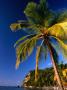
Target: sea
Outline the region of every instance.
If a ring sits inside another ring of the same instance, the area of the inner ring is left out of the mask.
[[[0,90],[62,90],[58,88],[50,88],[38,89],[34,88],[36,89],[25,88],[21,87],[8,87],[0,86]],[[67,90],[67,86],[66,88],[63,90]]]
[[[0,86],[0,90],[42,90],[40,89],[32,89],[20,87],[12,87],[4,86]]]

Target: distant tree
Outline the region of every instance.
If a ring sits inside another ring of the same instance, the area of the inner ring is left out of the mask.
[[[59,85],[61,88],[61,90],[63,90],[63,89],[60,77],[58,71],[57,63],[58,59],[58,54],[56,50],[58,48],[55,48],[56,43],[52,43],[54,42],[50,40],[53,39],[54,39],[61,48],[65,56],[67,56],[67,45],[62,41],[67,40],[67,11],[58,12],[54,12],[50,9],[49,8],[46,0],[40,0],[39,4],[38,4],[34,2],[29,2],[24,11],[25,14],[27,18],[27,20],[21,20],[17,22],[10,25],[11,30],[16,31],[21,29],[22,30],[26,31],[29,34],[25,36],[20,38],[15,44],[16,50],[16,54],[17,58],[16,63],[16,67],[18,67],[20,63],[21,61],[22,63],[22,60],[26,59],[26,57],[30,55],[32,52],[35,46],[37,47],[36,58],[36,63],[35,76],[35,80],[37,83],[38,77],[38,62],[43,52],[45,56],[45,60],[46,58],[48,50],[50,54],[50,55],[54,70],[56,77],[57,75],[57,80]],[[37,46],[36,43],[39,39],[41,42],[41,44]]]

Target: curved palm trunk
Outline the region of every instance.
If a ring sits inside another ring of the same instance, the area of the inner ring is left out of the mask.
[[[60,75],[59,77],[58,69],[53,56],[52,47],[48,40],[48,38],[45,39],[47,46],[48,44],[48,46],[50,53],[52,63],[54,70],[57,80],[58,83],[61,89],[62,90],[64,90],[61,80]]]
[[[62,90],[64,90],[61,80],[60,75],[59,77],[58,69],[53,57],[53,54],[51,45],[48,41],[48,39],[46,42],[48,46],[50,53],[52,63],[54,70],[57,80],[58,83],[61,89]]]
[[[35,82],[37,82],[38,78],[38,61],[39,57],[40,47],[37,48],[36,57],[36,63],[35,74]]]
[[[37,82],[38,78],[38,59],[36,59],[36,64],[35,75],[35,82]]]
[[[52,63],[54,70],[57,80],[58,83],[61,89],[62,90],[64,90],[61,80],[61,79],[59,75],[58,70],[53,58],[51,50],[50,49],[50,54]]]

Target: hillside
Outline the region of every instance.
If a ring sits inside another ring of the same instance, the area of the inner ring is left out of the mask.
[[[35,71],[30,71],[30,72],[26,77],[23,83],[23,86],[37,86],[41,87],[46,86],[56,86],[57,85],[56,78],[54,74],[53,68],[51,67],[52,68],[47,68],[44,70],[39,70],[38,74],[39,72],[38,80],[35,84],[34,77],[35,79],[34,75],[35,77]],[[60,66],[59,64],[59,73],[62,80],[62,83],[67,86],[67,64],[63,65],[62,63]]]

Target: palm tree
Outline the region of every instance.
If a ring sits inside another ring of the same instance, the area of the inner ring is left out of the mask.
[[[17,22],[10,25],[11,30],[15,31],[19,30],[23,30],[27,32],[29,34],[25,36],[20,38],[15,44],[16,52],[17,59],[16,62],[16,66],[17,68],[22,61],[23,60],[27,58],[27,56],[31,55],[32,52],[35,46],[37,47],[37,48],[36,57],[36,62],[35,77],[35,81],[37,81],[38,77],[38,62],[42,54],[44,53],[45,57],[46,60],[47,53],[49,50],[50,55],[54,70],[55,74],[57,78],[58,83],[61,88],[61,90],[63,90],[63,89],[60,76],[59,76],[57,64],[58,58],[58,53],[56,49],[57,49],[55,46],[57,44],[62,48],[59,48],[58,49],[59,52],[59,49],[61,49],[63,53],[64,56],[67,56],[67,46],[64,42],[66,39],[67,41],[67,12],[66,10],[58,12],[55,12],[50,9],[49,8],[47,3],[46,0],[40,0],[40,2],[38,4],[34,2],[29,2],[24,11],[24,12],[26,16],[27,20],[20,20]],[[41,42],[38,46],[37,45],[36,43],[39,39]],[[58,43],[54,43],[51,39],[53,39]]]

